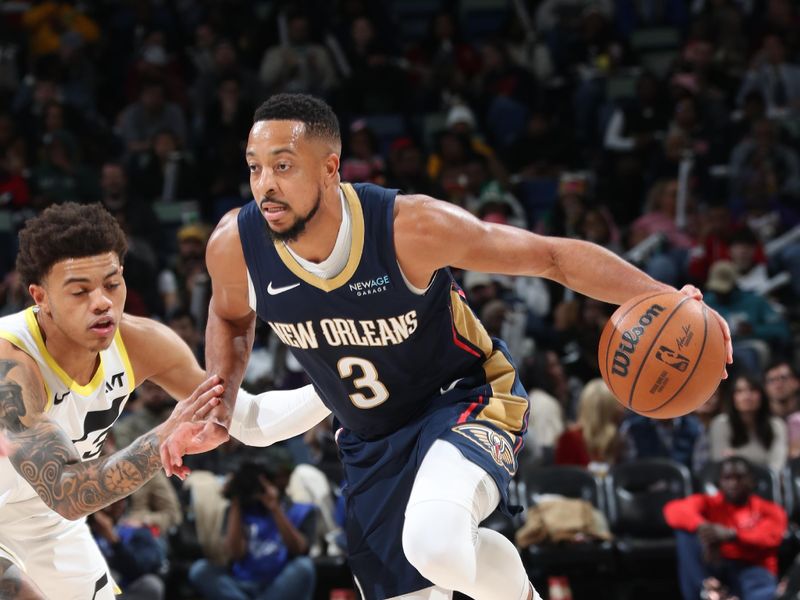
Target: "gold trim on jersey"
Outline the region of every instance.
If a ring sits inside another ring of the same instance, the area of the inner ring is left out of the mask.
[[[506,431],[513,433],[522,430],[529,400],[516,395],[512,392],[517,373],[513,365],[499,349],[494,349],[491,338],[482,324],[456,290],[452,288],[450,298],[455,340],[453,342],[474,353],[477,349],[483,356],[483,365],[486,381],[492,389],[492,395],[485,399],[487,403],[475,415],[478,419],[487,421]]]
[[[5,330],[0,330],[0,338],[4,339],[27,354],[29,355],[31,354],[27,347],[22,340],[13,333]]]
[[[102,356],[99,352],[100,362],[90,382],[85,385],[81,385],[74,381],[60,366],[48,351],[43,338],[32,306],[25,310],[25,321],[36,343],[38,349],[46,363],[50,368],[69,389],[82,396],[87,396],[95,392],[104,380],[104,370]]]
[[[24,572],[27,572],[26,567],[24,563],[17,554],[17,553],[12,550],[0,542],[0,550],[8,555],[11,559],[14,564]]]
[[[0,339],[4,339],[35,360],[35,358],[30,350],[21,339],[11,332],[3,330],[0,330]],[[43,412],[48,413],[53,406],[54,397],[44,377],[42,377],[42,381],[45,388],[46,396],[47,400]]]
[[[124,367],[128,381],[128,387],[131,392],[136,386],[136,381],[134,377],[134,371],[125,345],[121,335],[120,328],[117,328],[114,339],[116,345]]]
[[[363,250],[365,231],[364,218],[361,203],[355,190],[351,184],[341,183],[341,188],[350,210],[352,231],[351,244],[348,260],[344,268],[340,274],[330,279],[324,279],[308,272],[298,263],[285,246],[283,242],[275,241],[274,245],[279,256],[287,268],[299,278],[305,282],[326,292],[332,291],[342,286],[353,276],[360,262]]]

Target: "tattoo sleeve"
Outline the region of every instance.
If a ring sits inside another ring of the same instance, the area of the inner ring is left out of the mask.
[[[6,429],[11,446],[10,460],[17,471],[33,488],[48,506],[66,518],[73,520],[92,513],[132,493],[153,477],[162,466],[159,451],[159,439],[155,430],[143,435],[127,447],[110,456],[82,463],[72,442],[61,428],[43,414],[28,416],[26,426],[21,419],[27,415],[23,395],[23,386],[7,374],[17,365],[16,361],[0,359],[0,425]]]

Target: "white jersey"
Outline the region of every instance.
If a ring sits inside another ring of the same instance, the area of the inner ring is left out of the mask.
[[[0,558],[7,558],[23,569],[51,600],[113,599],[115,587],[104,560],[92,538],[84,519],[70,521],[60,516],[43,502],[35,491],[15,470],[8,458],[0,458]],[[33,358],[38,365],[45,385],[48,400],[46,410],[48,416],[64,430],[73,442],[83,462],[97,458],[109,431],[121,413],[135,385],[133,370],[119,331],[108,349],[100,352],[100,363],[91,381],[85,385],[80,385],[68,376],[47,350],[33,308],[0,318],[0,336]]]
[[[44,382],[48,399],[46,410],[49,417],[63,429],[74,443],[82,460],[90,460],[98,457],[109,431],[118,418],[135,385],[133,370],[118,329],[110,348],[100,352],[100,363],[91,381],[85,385],[79,385],[66,374],[47,350],[35,314],[35,306],[20,312],[0,318],[0,337],[8,341],[33,358],[38,365]],[[4,504],[29,499],[38,496],[31,486],[15,471],[8,458],[1,458],[0,463],[0,512]]]

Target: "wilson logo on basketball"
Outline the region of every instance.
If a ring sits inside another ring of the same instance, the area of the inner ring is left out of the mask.
[[[614,355],[612,373],[623,377],[627,376],[630,363],[630,358],[634,353],[638,344],[645,332],[648,326],[666,309],[662,306],[657,304],[652,304],[640,318],[637,325],[623,332],[621,336],[621,341]]]

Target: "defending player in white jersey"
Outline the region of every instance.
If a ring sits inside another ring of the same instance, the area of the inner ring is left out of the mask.
[[[114,218],[99,205],[87,206],[68,203],[47,209],[22,229],[17,267],[37,306],[0,319],[0,480],[0,599],[111,600],[115,585],[85,523],[85,516],[135,491],[163,467],[158,445],[171,434],[178,433],[198,452],[217,446],[228,434],[222,429],[207,428],[203,436],[195,436],[204,425],[192,420],[201,419],[216,405],[223,388],[217,378],[208,379],[185,343],[167,327],[152,320],[122,314],[126,295],[122,264],[126,249],[126,237]],[[99,458],[103,442],[134,388],[146,379],[154,382],[180,401],[167,421],[112,455]]]

